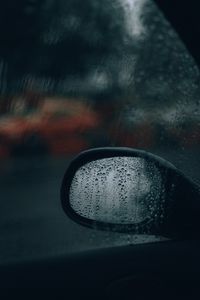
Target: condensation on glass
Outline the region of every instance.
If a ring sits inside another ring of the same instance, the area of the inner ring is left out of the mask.
[[[151,0],[86,0],[82,2],[78,0],[45,0],[32,3],[20,3],[17,8],[20,16],[12,11],[12,20],[0,27],[0,46],[0,159],[21,152],[39,154],[46,151],[53,156],[72,155],[88,148],[103,146],[127,146],[153,150],[168,158],[168,152],[176,149],[176,157],[169,157],[175,162],[178,154],[178,165],[187,149],[199,149],[200,112],[199,105],[199,70],[178,36],[159,10]],[[9,16],[9,7],[1,17]]]
[[[70,204],[74,211],[81,216],[92,220],[110,223],[121,224],[137,224],[154,220],[155,221],[163,212],[163,187],[161,175],[159,170],[153,163],[149,162],[142,158],[134,157],[113,157],[96,160],[88,163],[80,168],[76,173],[73,179],[70,189],[70,194],[69,198]]]

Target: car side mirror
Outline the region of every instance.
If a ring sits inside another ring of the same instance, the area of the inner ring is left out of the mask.
[[[137,234],[148,234],[159,235],[170,238],[193,238],[199,236],[200,228],[200,198],[199,187],[178,170],[175,166],[161,158],[145,151],[135,149],[123,148],[97,148],[83,152],[72,161],[65,174],[61,189],[61,199],[63,208],[67,215],[75,221],[83,225],[98,229]]]

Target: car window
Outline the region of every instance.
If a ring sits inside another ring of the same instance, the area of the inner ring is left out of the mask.
[[[200,182],[199,165],[200,127],[199,92],[200,88],[198,67],[177,34],[159,10],[151,0],[101,1],[81,0],[65,1],[44,0],[31,2],[27,4],[2,4],[0,38],[1,42],[0,57],[0,204],[1,249],[0,254],[0,262],[51,256],[103,247],[160,240],[160,237],[139,236],[93,231],[74,223],[65,216],[60,204],[59,193],[62,177],[71,159],[82,150],[95,147],[112,146],[125,146],[148,150],[169,160],[198,183]]]

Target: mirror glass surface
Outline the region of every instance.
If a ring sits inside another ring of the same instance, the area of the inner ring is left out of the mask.
[[[73,179],[70,189],[70,205],[75,212],[81,216],[92,220],[116,224],[137,224],[155,219],[163,213],[164,190],[160,171],[154,163],[148,161],[143,158],[135,157],[112,157],[110,158],[105,158],[89,162],[80,168],[76,173]]]

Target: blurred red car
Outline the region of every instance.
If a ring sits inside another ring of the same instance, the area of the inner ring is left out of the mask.
[[[43,103],[44,104],[38,108],[28,112],[24,109],[18,113],[10,113],[0,119],[0,157],[15,154],[33,154],[37,153],[64,154],[69,154],[80,151],[89,147],[91,142],[84,137],[91,130],[98,126],[98,116],[91,108],[81,101],[71,101],[67,99],[60,99],[46,98]],[[19,105],[15,106],[19,109]]]

